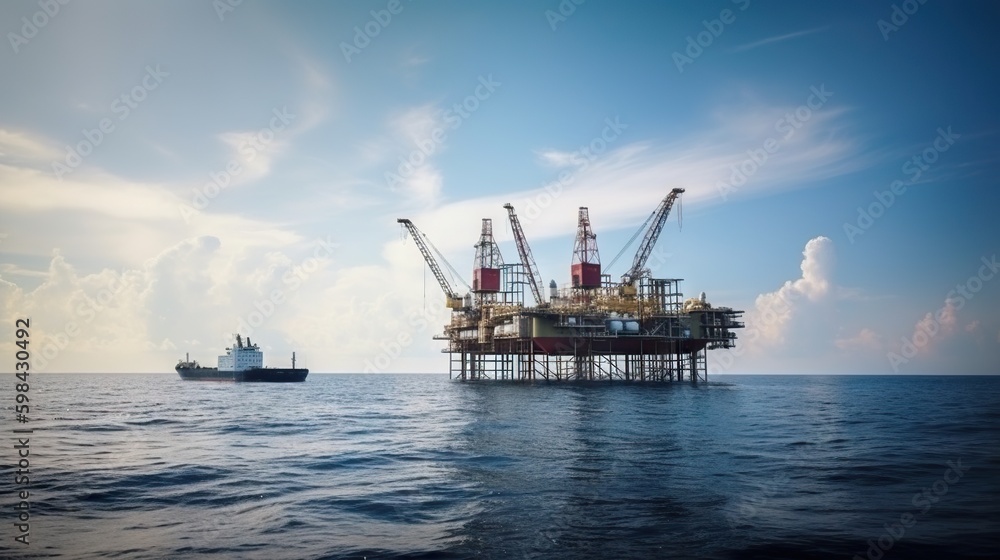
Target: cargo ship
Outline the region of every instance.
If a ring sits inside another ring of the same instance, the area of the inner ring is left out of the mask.
[[[225,348],[227,354],[218,356],[218,367],[201,367],[197,361],[191,361],[187,353],[185,359],[179,361],[175,368],[180,377],[185,380],[252,382],[303,382],[308,374],[308,368],[295,368],[295,352],[292,353],[292,368],[263,367],[263,356],[258,346],[247,337],[245,345],[240,335],[236,333],[234,346]]]

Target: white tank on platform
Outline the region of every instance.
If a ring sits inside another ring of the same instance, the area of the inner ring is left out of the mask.
[[[639,333],[639,325],[638,321],[628,321],[624,323],[624,328],[625,332],[634,333]]]
[[[619,320],[611,320],[607,322],[609,332],[613,333],[617,333],[623,331],[623,322]]]

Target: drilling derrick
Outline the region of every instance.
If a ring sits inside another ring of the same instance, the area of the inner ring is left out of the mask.
[[[578,225],[571,268],[572,287],[576,288],[589,289],[601,287],[601,270],[600,259],[595,235],[592,231],[587,207],[579,207]]]
[[[500,291],[500,270],[503,264],[503,260],[492,233],[492,220],[485,217],[482,221],[481,237],[475,246],[476,251],[473,269],[473,282],[472,291],[478,294],[496,293]]]
[[[503,206],[508,210],[508,213],[516,246],[523,266],[527,275],[529,285],[537,305],[542,306],[548,305],[542,293],[542,281],[528,243],[522,229],[518,218],[512,205],[508,203]]]

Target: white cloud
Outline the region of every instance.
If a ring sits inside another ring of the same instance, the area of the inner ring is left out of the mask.
[[[50,174],[27,168],[0,164],[0,193],[4,194],[0,202],[0,210],[6,213],[47,212],[64,209],[101,214],[109,217],[147,220],[178,219],[176,206],[179,201],[166,190],[157,185],[145,185],[127,181],[104,174],[96,174],[83,177],[75,174],[60,181]]]
[[[554,150],[545,150],[537,152],[536,153],[539,159],[543,164],[554,167],[559,168],[570,166],[573,162],[573,152]]]
[[[136,267],[85,273],[58,252],[54,254],[39,286],[26,290],[0,276],[0,336],[9,337],[13,318],[31,316],[38,368],[45,371],[140,372],[168,372],[186,351],[203,363],[214,363],[229,334],[238,330],[253,337],[266,351],[265,361],[272,365],[287,363],[292,349],[315,372],[343,371],[358,372],[375,363],[380,371],[442,371],[446,366],[439,342],[432,339],[449,319],[440,293],[434,285],[423,286],[424,262],[412,243],[386,242],[381,265],[338,265],[338,246],[321,252],[318,240],[305,241],[278,249],[234,244],[235,235],[192,237],[168,247]]]
[[[808,241],[803,252],[803,259],[800,266],[802,273],[799,279],[787,281],[777,291],[760,294],[755,300],[755,308],[748,316],[747,323],[755,328],[757,334],[753,348],[757,349],[784,343],[790,322],[806,302],[819,302],[830,294],[831,277],[834,260],[833,243],[828,237],[820,236]]]
[[[866,350],[881,350],[883,344],[880,336],[873,330],[867,327],[862,329],[855,336],[844,338],[839,338],[834,341],[835,346],[840,349],[845,351]]]
[[[13,162],[48,162],[62,158],[63,154],[51,143],[43,139],[36,138],[22,132],[15,132],[0,128],[0,161]]]
[[[407,189],[413,196],[419,200],[433,200],[440,194],[442,187],[443,179],[440,171],[431,165],[424,165],[415,169],[411,176],[406,179],[405,184]]]
[[[228,161],[232,161],[240,164],[240,172],[233,174],[230,182],[227,187],[251,183],[268,175],[271,171],[275,160],[287,151],[289,144],[289,140],[280,138],[282,131],[272,132],[268,128],[255,131],[226,132],[219,135],[219,140],[228,146],[230,152]],[[266,135],[261,133],[265,130],[270,132]],[[266,137],[271,139],[265,142]]]
[[[269,113],[260,116],[260,122],[251,122],[251,128],[218,133],[217,138],[229,148],[229,158],[226,163],[235,162],[241,166],[241,171],[232,176],[230,186],[252,183],[269,175],[277,161],[289,151],[295,138],[321,124],[329,116],[328,99],[333,88],[331,79],[316,62],[301,54],[291,54],[292,63],[298,66],[301,73],[302,93],[298,102],[274,107]]]
[[[410,46],[412,47],[407,48],[404,54],[402,55],[401,64],[404,68],[410,68],[410,69],[422,66],[431,61],[430,57],[426,55],[418,53],[416,47]]]
[[[775,123],[795,107],[755,107],[738,111],[719,111],[710,126],[668,144],[639,141],[626,142],[628,131],[624,131],[621,145],[570,169],[572,177],[564,184],[559,184],[557,174],[546,184],[506,193],[459,200],[427,210],[412,217],[434,239],[441,239],[441,249],[467,245],[466,229],[459,233],[454,229],[466,225],[474,231],[479,221],[468,216],[504,219],[503,203],[512,202],[534,239],[565,235],[575,227],[577,207],[589,206],[595,226],[604,231],[625,227],[630,228],[641,222],[672,187],[685,187],[684,205],[720,204],[782,191],[809,187],[824,179],[856,171],[870,164],[870,158],[858,153],[858,147],[842,135],[832,135],[831,131],[842,126],[841,119],[848,113],[844,108],[825,107],[814,113],[750,179],[725,199],[720,195],[719,182],[729,182],[733,166],[747,159],[747,150],[760,148],[765,138],[779,136],[774,129]],[[556,167],[569,165],[574,152],[549,149],[536,152],[541,164]]]
[[[426,104],[406,109],[388,120],[386,136],[366,141],[361,144],[361,158],[366,162],[387,167],[384,173],[388,187],[425,207],[436,202],[441,192],[443,184],[443,174],[433,160],[445,147],[447,132],[442,111],[433,104]]]
[[[952,299],[946,299],[944,305],[935,312],[928,312],[916,323],[908,340],[913,342],[918,352],[925,354],[931,353],[936,345],[954,333],[957,325],[957,310]]]
[[[837,285],[835,279],[835,245],[828,237],[817,236],[806,243],[802,253],[799,277],[784,282],[775,290],[759,294],[746,314],[744,331],[739,332],[736,350],[710,355],[710,365],[717,371],[731,371],[777,373],[848,372],[871,373],[886,370],[886,341],[878,331],[882,325],[846,328],[844,324],[858,320],[871,321],[871,298],[860,296],[858,290],[848,290]],[[860,306],[866,308],[861,317],[855,314]]]
[[[964,308],[960,299],[946,298],[942,306],[921,316],[911,327],[906,327],[905,334],[896,341],[887,356],[894,370],[901,372],[954,373],[963,369],[969,372],[995,373],[998,356],[995,348],[986,343],[992,339],[992,325],[988,337],[984,331],[989,323],[980,318],[963,319],[958,312]],[[982,309],[972,306],[961,314],[976,314]],[[971,359],[975,361],[962,362]]]
[[[830,26],[823,26],[825,27],[815,28],[774,36],[750,43],[738,46],[732,49],[733,52],[739,52],[753,49],[765,45],[783,41],[790,39],[808,35],[826,30]]]
[[[419,143],[430,138],[434,128],[442,127],[443,123],[440,118],[440,111],[434,104],[426,104],[407,109],[390,120],[391,131],[398,137],[409,143],[411,148],[417,148]]]
[[[21,255],[46,256],[56,247],[75,257],[113,263],[117,266],[137,266],[150,256],[151,248],[167,246],[187,236],[215,235],[227,231],[235,236],[231,243],[245,247],[257,246],[276,247],[302,241],[298,234],[279,225],[234,214],[213,213],[211,205],[185,223],[181,211],[189,202],[163,185],[131,181],[103,173],[75,174],[60,181],[48,173],[31,169],[0,164],[0,212],[4,217],[4,226],[12,231],[30,231],[32,235],[18,235],[16,252]],[[32,227],[40,220],[53,225],[45,228]],[[14,243],[9,243],[5,250],[14,252]]]
[[[274,348],[276,361],[292,347],[313,367],[328,371],[357,371],[378,358],[390,360],[389,371],[441,370],[447,365],[439,342],[432,339],[449,317],[432,277],[424,288],[425,265],[412,243],[386,242],[376,264],[349,266],[324,258],[310,273],[299,276],[312,242],[286,225],[221,213],[212,205],[185,224],[176,209],[188,201],[175,193],[179,186],[125,180],[90,170],[79,170],[62,182],[29,169],[0,165],[0,209],[6,218],[30,220],[42,217],[54,225],[18,247],[23,254],[38,257],[58,246],[73,259],[56,256],[41,277],[26,278],[21,287],[9,282],[8,274],[28,269],[22,264],[2,270],[0,282],[7,317],[34,309],[42,326],[40,333],[50,340],[109,285],[125,286],[87,323],[49,369],[169,371],[179,354],[189,350],[204,362],[213,362],[226,334],[261,307],[269,308],[269,294],[282,289],[285,299],[256,331],[253,338]],[[721,203],[715,185],[773,123],[770,112],[735,122],[723,117],[707,129],[667,145],[634,140],[574,168],[573,179],[531,217],[528,204],[537,201],[542,188],[528,188],[512,193],[482,196],[435,207],[443,186],[443,173],[431,158],[416,168],[401,190],[427,210],[414,220],[444,249],[467,249],[478,233],[480,216],[506,220],[501,204],[514,201],[533,239],[573,232],[577,206],[589,206],[601,230],[631,226],[646,216],[672,185],[687,187],[686,203]],[[816,115],[740,192],[749,196],[805,185],[812,179],[842,172],[862,163],[850,142],[835,141],[819,133],[838,114],[832,111]],[[387,122],[387,136],[369,144],[371,162],[407,156],[442,123],[433,105],[420,105]],[[792,283],[808,299],[829,297],[828,268],[807,258],[801,279]],[[283,136],[247,176],[264,177],[293,145]],[[247,135],[234,130],[225,140],[235,153]],[[570,153],[553,150],[553,162]],[[106,269],[85,268],[97,261]],[[510,235],[498,227],[497,238]],[[296,123],[312,120],[299,114]],[[294,290],[288,280],[299,278]]]
[[[25,291],[5,281],[4,326],[0,327],[6,334],[16,318],[30,317],[32,338],[34,345],[32,369],[43,371],[95,370],[87,367],[91,363],[102,360],[123,360],[123,369],[147,347],[142,287],[147,284],[142,271],[115,272],[107,269],[95,274],[82,275],[59,253],[53,256],[43,282],[33,290]]]

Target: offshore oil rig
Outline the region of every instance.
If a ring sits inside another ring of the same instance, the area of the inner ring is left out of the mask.
[[[572,283],[560,289],[553,279],[545,298],[542,280],[513,205],[505,204],[519,256],[519,263],[505,263],[492,233],[492,219],[483,218],[481,236],[475,246],[472,287],[468,286],[428,239],[409,219],[397,219],[411,236],[444,292],[452,320],[435,339],[447,341],[450,378],[464,380],[544,380],[707,381],[707,350],[734,347],[743,311],[710,305],[703,291],[698,298],[684,299],[680,287],[681,279],[653,278],[646,265],[673,206],[685,189],[673,188],[620,252],[620,257],[644,231],[643,237],[628,271],[617,282],[602,271],[596,239],[586,206],[579,208],[578,225],[570,270]],[[469,291],[462,296],[445,275],[438,258]],[[536,301],[532,308],[524,304],[526,285]]]

